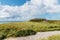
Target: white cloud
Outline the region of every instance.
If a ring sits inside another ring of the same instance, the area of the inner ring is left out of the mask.
[[[10,20],[26,20],[32,18],[36,17],[36,15],[39,15],[47,13],[60,13],[60,5],[58,5],[58,0],[30,0],[32,1],[27,1],[24,5],[20,6],[14,6],[4,5],[0,5],[0,18],[10,18]],[[15,19],[13,19],[13,18],[14,18]]]

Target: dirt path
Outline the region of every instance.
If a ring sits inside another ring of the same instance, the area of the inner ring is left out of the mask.
[[[46,37],[51,36],[56,34],[60,34],[60,31],[52,31],[48,32],[39,32],[35,35],[24,37],[12,38],[8,38],[4,40],[41,40],[43,38],[48,38]]]

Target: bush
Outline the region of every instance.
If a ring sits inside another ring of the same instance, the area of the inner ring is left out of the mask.
[[[21,30],[17,31],[13,32],[13,31],[8,34],[7,37],[21,37],[25,36],[34,35],[36,34],[36,32],[32,30]]]
[[[22,30],[18,31],[16,36],[19,37],[20,36],[24,36],[35,35],[37,33],[35,31],[31,30]]]
[[[46,22],[51,23],[55,23],[57,21],[53,20],[49,20]]]
[[[0,30],[0,40],[2,40],[6,38],[7,34],[6,30],[2,30],[1,32]]]
[[[33,22],[38,22],[47,21],[47,19],[37,18],[29,20]]]
[[[2,29],[4,30],[0,31],[0,40],[2,40],[9,37],[21,37],[25,36],[34,35],[36,34],[36,32],[32,30],[26,30],[28,29],[24,30],[18,30],[14,28],[9,28],[11,29],[6,28],[8,29]]]

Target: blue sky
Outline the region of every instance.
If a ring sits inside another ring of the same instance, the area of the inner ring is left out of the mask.
[[[28,20],[32,18],[44,18],[52,20],[60,20],[60,0],[0,0],[0,21],[23,21]]]
[[[10,5],[15,6],[15,5],[19,6],[25,4],[23,3],[27,3],[25,2],[30,0],[0,0],[1,4],[4,5]]]

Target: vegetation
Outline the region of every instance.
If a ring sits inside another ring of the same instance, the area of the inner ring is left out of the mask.
[[[9,28],[6,29],[2,29],[0,32],[0,40],[2,40],[9,37],[21,37],[25,36],[34,35],[36,34],[36,32],[32,30],[18,30],[15,28],[10,29],[12,28],[9,29]]]
[[[34,19],[29,20],[33,22],[38,22],[47,21],[47,19],[39,18],[36,18]]]
[[[25,22],[16,22],[10,23],[0,24],[0,40],[8,37],[19,37],[24,36],[33,35],[37,33],[35,32],[39,32],[52,31],[60,31],[60,21],[56,20],[52,21],[52,20],[41,19],[37,19],[40,21],[35,20],[37,21],[34,20],[34,21],[29,20],[31,21]]]
[[[43,40],[60,40],[60,35],[51,35],[53,36],[49,36],[47,39],[45,38],[41,39]]]

